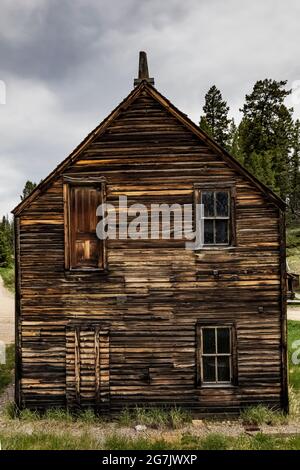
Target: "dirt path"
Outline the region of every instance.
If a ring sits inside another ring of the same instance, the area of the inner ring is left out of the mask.
[[[14,295],[7,290],[4,286],[2,277],[0,275],[0,340],[7,344],[14,343]]]
[[[288,306],[287,310],[287,314],[288,320],[293,320],[300,321],[300,306]]]

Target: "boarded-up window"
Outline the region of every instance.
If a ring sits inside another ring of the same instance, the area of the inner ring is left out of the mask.
[[[72,408],[78,406],[82,407],[95,408],[99,411],[103,412],[108,411],[110,403],[109,359],[109,331],[99,325],[80,325],[76,326],[68,325],[66,333],[66,393],[67,405]]]
[[[98,218],[96,214],[97,208],[103,201],[103,191],[101,185],[84,183],[79,185],[73,184],[67,185],[67,205],[66,210],[68,215],[66,222],[66,267],[75,270],[91,270],[104,268],[104,246],[103,241],[98,238],[96,232],[96,227],[98,222]]]

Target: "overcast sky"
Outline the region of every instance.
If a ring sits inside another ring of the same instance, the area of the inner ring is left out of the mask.
[[[213,83],[220,89],[231,108],[231,114],[238,120],[245,94],[250,92],[256,80],[265,78],[288,79],[290,88],[300,77],[299,29],[300,17],[300,0],[153,0],[0,0],[0,103],[3,98],[3,83],[6,87],[6,104],[0,104],[0,214],[7,213],[19,202],[19,197],[26,179],[37,181],[43,178],[131,91],[137,71],[139,50],[147,50],[150,73],[155,79],[155,87],[197,123],[202,110],[204,95]],[[300,116],[300,104],[294,103],[295,115]]]

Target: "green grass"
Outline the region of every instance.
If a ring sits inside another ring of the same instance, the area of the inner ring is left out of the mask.
[[[6,387],[10,384],[13,378],[14,360],[15,360],[14,355],[14,345],[10,345],[6,347],[6,364],[0,364],[0,394],[4,391]]]
[[[13,420],[17,419],[21,421],[32,422],[38,422],[36,421],[44,422],[46,426],[49,425],[69,424],[76,423],[79,425],[99,425],[104,423],[107,419],[94,413],[93,409],[88,409],[73,413],[67,409],[63,408],[50,408],[44,412],[40,412],[36,410],[31,410],[26,408],[22,410],[18,410],[13,402],[8,402],[4,410],[4,416],[6,419]]]
[[[52,432],[14,433],[8,433],[0,432],[0,441],[3,450],[98,450],[102,449],[107,450],[204,450],[300,450],[300,436],[274,436],[258,433],[253,436],[243,435],[236,437],[228,437],[218,434],[209,434],[202,438],[192,435],[182,435],[173,440],[169,441],[162,438],[153,440],[143,437],[132,438],[115,434],[109,435],[103,443],[94,436],[86,431],[79,434],[73,435],[68,432]]]
[[[14,292],[15,284],[15,278],[14,267],[12,266],[10,266],[5,268],[1,267],[0,268],[0,274],[3,280],[4,284],[4,285],[9,291]]]
[[[289,381],[291,385],[295,391],[300,391],[300,364],[293,364],[292,360],[292,356],[295,351],[300,350],[300,343],[296,348],[292,348],[292,345],[295,341],[300,340],[300,321],[294,321],[288,320],[288,352],[289,374]],[[299,360],[300,358],[300,351],[298,355]]]
[[[90,450],[99,449],[99,444],[97,440],[93,438],[90,434],[84,433],[79,436],[73,436],[66,432],[62,432],[57,434],[49,432],[35,432],[31,434],[22,433],[10,434],[9,435],[0,432],[0,441],[3,450]]]
[[[104,443],[102,443],[89,433],[85,432],[74,436],[68,432],[34,432],[29,434],[17,432],[7,434],[0,431],[0,441],[3,450],[97,450],[101,449],[110,450],[207,450],[300,450],[300,436],[282,437],[277,435],[276,437],[260,433],[253,436],[242,435],[238,437],[228,437],[218,434],[210,434],[201,438],[191,435],[183,435],[174,440],[170,441],[161,438],[153,440],[144,437],[130,438],[114,434],[107,437]]]
[[[141,437],[135,439],[117,435],[115,434],[107,437],[103,448],[109,450],[282,450],[300,450],[300,436],[282,437],[277,435],[276,437],[260,433],[255,434],[254,436],[242,435],[238,437],[228,437],[220,434],[212,433],[202,438],[192,435],[183,435],[174,440],[170,441],[160,438],[161,439],[152,440]]]

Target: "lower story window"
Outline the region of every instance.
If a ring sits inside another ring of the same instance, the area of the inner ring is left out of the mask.
[[[228,384],[232,383],[233,376],[232,345],[232,328],[225,326],[202,326],[199,331],[200,337],[200,358],[201,384]]]

